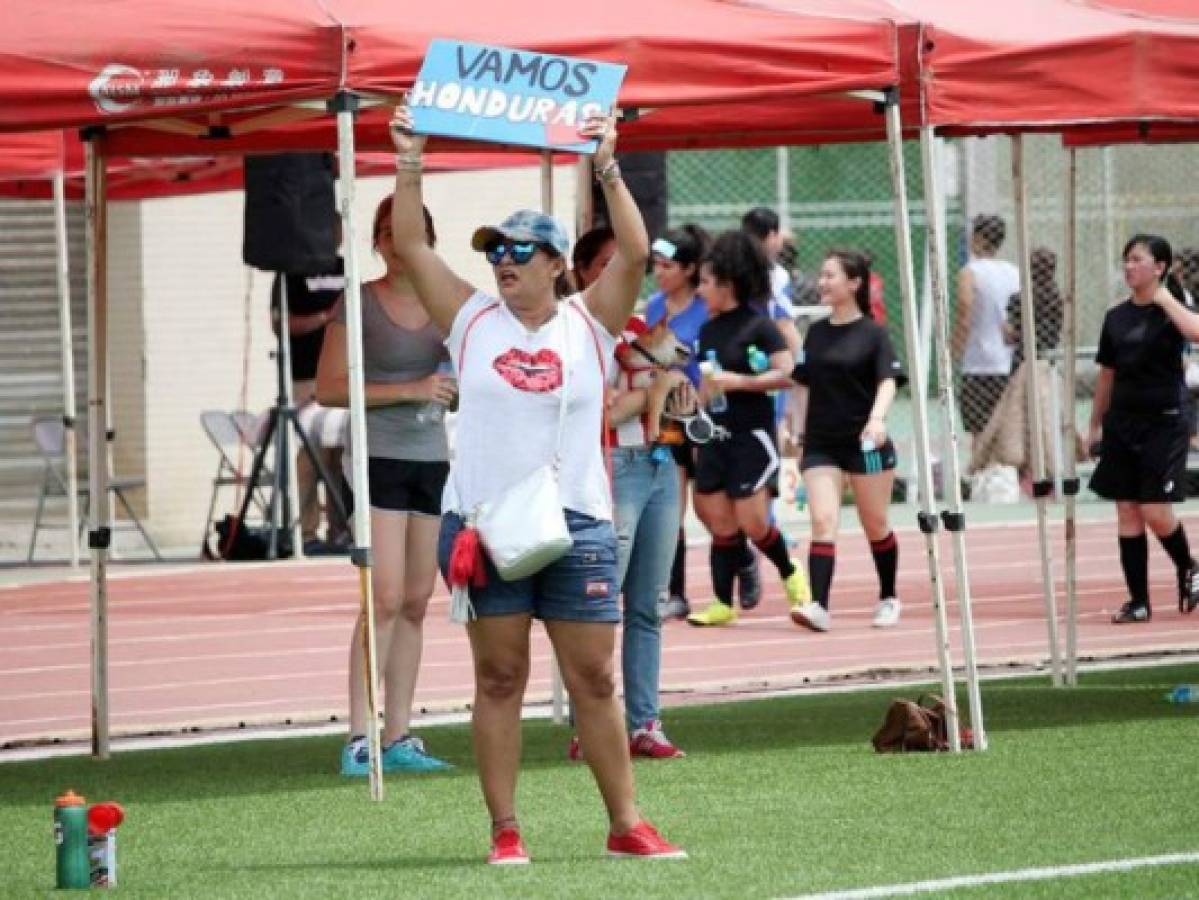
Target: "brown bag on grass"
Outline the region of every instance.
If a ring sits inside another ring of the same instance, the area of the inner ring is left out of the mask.
[[[944,702],[940,696],[926,693],[915,702],[904,699],[896,699],[889,705],[882,725],[871,739],[876,751],[880,753],[914,751],[944,751],[949,749],[948,735]],[[961,730],[961,745],[967,750],[973,746],[972,734],[966,729]]]

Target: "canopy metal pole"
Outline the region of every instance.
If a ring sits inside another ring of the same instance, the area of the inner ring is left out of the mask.
[[[920,360],[920,346],[915,295],[914,262],[909,227],[909,215],[904,167],[901,124],[897,95],[892,91],[884,107],[895,212],[894,216],[906,355],[909,361],[914,431],[921,510],[917,513],[918,523],[924,536],[929,570],[930,590],[936,629],[936,650],[941,672],[943,698],[946,705],[946,723],[951,750],[959,752],[961,747],[944,591],[936,532],[937,527],[926,404],[927,378]]]
[[[594,217],[594,208],[591,185],[593,181],[591,157],[584,155],[580,155],[576,163],[575,229],[576,239],[584,234],[593,227]]]
[[[1024,363],[1027,368],[1027,421],[1030,432],[1031,463],[1041,563],[1042,588],[1048,632],[1052,682],[1054,686],[1062,686],[1062,676],[1052,558],[1049,544],[1048,501],[1053,482],[1046,479],[1045,452],[1036,339],[1035,311],[1032,292],[1027,206],[1027,190],[1024,174],[1023,135],[1011,135],[1011,160],[1016,219],[1016,232],[1022,316],[1022,336]]]
[[[945,277],[945,222],[940,201],[941,173],[933,129],[925,125],[920,132],[926,214],[928,266],[931,284],[932,322],[938,383],[937,392],[941,409],[945,453],[942,463],[944,493],[948,508],[941,517],[952,538],[961,635],[971,721],[975,749],[986,750],[987,742],[979,684],[971,597],[965,539],[965,519],[961,494],[956,413],[952,390],[953,380],[949,339],[947,287]]]
[[[556,725],[566,722],[566,699],[563,679],[556,655],[551,648],[550,656],[551,696],[551,719]],[[551,150],[542,150],[540,154],[540,194],[542,211],[548,215],[554,215],[553,168],[553,155]]]
[[[368,465],[360,277],[353,214],[356,164],[354,124],[358,101],[356,96],[343,92],[333,99],[331,106],[337,117],[340,192],[339,201],[344,240],[346,326],[347,330],[347,361],[352,457],[352,488],[355,498],[353,517],[354,546],[351,552],[351,561],[359,570],[360,608],[363,624],[361,635],[363,646],[369,765],[369,784],[371,800],[382,801],[384,793],[382,774],[379,717],[377,647],[372,584],[372,539],[370,527]]]
[[[59,302],[59,324],[63,397],[64,455],[67,483],[68,524],[70,539],[70,564],[74,568],[79,566],[79,522],[76,411],[69,263],[69,243],[68,239],[64,173],[60,170],[53,175],[52,184],[55,229],[57,290]]]
[[[112,532],[108,524],[110,503],[106,459],[107,429],[107,234],[106,169],[101,135],[93,135],[85,144],[86,172],[85,198],[88,235],[87,246],[88,280],[88,406],[89,450],[89,527],[88,544],[91,555],[91,681],[92,755],[101,760],[109,758],[108,653],[107,627],[108,623],[106,567]]]
[[[300,494],[298,482],[297,462],[293,455],[287,421],[281,418],[276,425],[276,472],[287,472],[286,485],[280,485],[291,500],[286,503],[275,503],[276,498],[272,497],[272,516],[270,537],[271,557],[277,552],[276,542],[281,526],[291,531],[293,556],[300,558],[304,556],[301,523],[301,515],[304,499]],[[282,272],[278,275],[280,282],[280,336],[279,351],[284,358],[277,362],[277,367],[282,373],[281,383],[286,409],[297,410],[291,374],[291,354],[289,322],[289,303],[287,274]],[[302,439],[296,442],[300,452],[304,452],[304,444]]]
[[[1068,686],[1077,686],[1077,614],[1076,555],[1076,497],[1079,490],[1075,457],[1077,430],[1075,411],[1077,319],[1077,266],[1076,243],[1077,213],[1077,157],[1075,147],[1069,150],[1065,252],[1067,285],[1064,301],[1064,387],[1060,428],[1063,451],[1063,484],[1065,551],[1065,590],[1067,607],[1065,681]]]

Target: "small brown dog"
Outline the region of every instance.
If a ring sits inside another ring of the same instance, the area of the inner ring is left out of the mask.
[[[691,351],[678,338],[664,320],[649,329],[638,319],[633,319],[625,333],[625,340],[617,349],[616,356],[620,371],[620,390],[648,389],[646,418],[649,442],[663,444],[682,444],[684,439],[680,423],[673,417],[692,414],[696,407],[696,394],[682,367],[691,359]]]

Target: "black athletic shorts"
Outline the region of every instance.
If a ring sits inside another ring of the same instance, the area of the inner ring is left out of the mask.
[[[736,432],[724,440],[715,440],[699,446],[694,490],[698,493],[707,494],[722,492],[735,499],[746,498],[767,487],[771,477],[779,470],[779,457],[773,435],[765,429],[756,429],[750,432]]]
[[[697,445],[684,437],[684,443],[669,446],[672,456],[677,465],[685,472],[688,480],[694,480],[696,476],[696,467]]]
[[[1145,503],[1182,502],[1186,496],[1186,464],[1189,447],[1189,429],[1183,412],[1179,408],[1174,414],[1136,415],[1109,413],[1104,419],[1099,461],[1089,483],[1090,489],[1104,499]]]
[[[369,488],[372,508],[436,517],[441,515],[442,492],[449,472],[449,462],[398,460],[371,456],[368,461]]]
[[[854,439],[846,441],[817,441],[805,443],[799,465],[801,471],[814,467],[831,466],[846,472],[856,474],[869,474],[867,456],[862,452],[860,440]],[[893,443],[889,438],[877,452],[875,472],[891,470],[897,466],[897,454]]]
[[[985,429],[1000,398],[1009,381],[1009,375],[978,375],[964,374],[962,378],[959,405],[964,429],[970,434],[978,434]]]

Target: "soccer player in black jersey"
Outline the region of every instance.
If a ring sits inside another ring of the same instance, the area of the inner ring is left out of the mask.
[[[731,596],[736,575],[745,565],[744,536],[748,536],[782,576],[788,601],[794,608],[809,599],[804,573],[790,560],[784,536],[769,520],[768,483],[779,467],[773,402],[768,392],[789,387],[793,358],[776,324],[753,305],[770,297],[769,265],[759,242],[742,231],[729,231],[716,238],[701,266],[699,292],[708,305],[709,319],[700,329],[697,347],[702,376],[701,394],[719,431],[717,438],[698,447],[694,510],[712,535],[710,562],[715,599],[706,609],[689,614],[687,622],[699,626],[729,625],[738,617]]]
[[[885,420],[898,388],[907,380],[884,327],[871,319],[869,292],[869,262],[863,254],[852,250],[833,250],[823,262],[817,284],[821,302],[832,309],[829,317],[810,326],[793,378],[800,386],[798,399],[803,424],[803,450],[800,467],[808,497],[811,525],[809,575],[813,600],[790,611],[794,623],[822,633],[830,629],[829,593],[835,565],[835,548],[844,476],[849,475],[860,521],[870,545],[880,584],[880,597],[872,623],[877,627],[889,627],[899,622],[900,604],[895,587],[899,548],[887,518],[897,459],[894,445],[888,437]]]
[[[1113,616],[1114,623],[1146,622],[1152,617],[1148,585],[1148,547],[1146,527],[1153,532],[1176,566],[1179,610],[1190,614],[1199,603],[1199,584],[1186,533],[1169,504],[1185,500],[1186,460],[1189,441],[1182,356],[1187,342],[1199,340],[1199,315],[1184,306],[1182,286],[1169,272],[1173,257],[1169,243],[1159,236],[1139,234],[1131,238],[1123,249],[1123,271],[1132,297],[1108,310],[1102,326],[1096,360],[1100,368],[1093,401],[1088,447],[1100,446],[1100,458],[1089,485],[1099,496],[1116,502],[1120,559],[1130,597]]]

